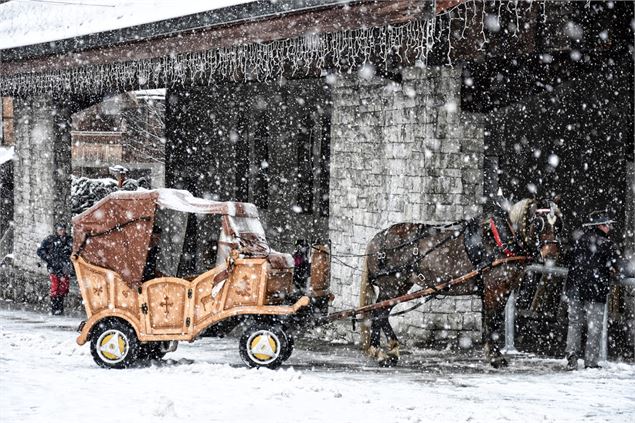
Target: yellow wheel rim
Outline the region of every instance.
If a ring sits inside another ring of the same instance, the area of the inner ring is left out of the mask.
[[[270,363],[277,359],[280,353],[280,341],[277,335],[267,330],[261,330],[253,333],[249,338],[247,342],[249,356],[253,361],[255,363],[259,365],[265,365]]]
[[[97,342],[97,352],[100,358],[105,362],[111,364],[117,363],[125,359],[128,353],[129,349],[128,341],[126,335],[120,331],[115,329],[111,329],[102,333]]]

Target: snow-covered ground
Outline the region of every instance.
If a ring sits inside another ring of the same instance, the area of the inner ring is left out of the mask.
[[[88,345],[77,346],[75,328],[81,319],[70,317],[56,318],[3,305],[0,309],[0,422],[109,422],[366,422],[443,422],[452,421],[573,422],[590,421],[635,422],[635,365],[606,363],[604,369],[564,372],[564,360],[514,358],[509,369],[494,370],[482,364],[479,352],[457,355],[447,352],[423,350],[409,351],[398,368],[381,369],[368,362],[351,346],[301,341],[292,357],[279,371],[248,369],[241,364],[235,339],[204,339],[191,344],[182,344],[162,361],[127,370],[104,370],[93,364]]]

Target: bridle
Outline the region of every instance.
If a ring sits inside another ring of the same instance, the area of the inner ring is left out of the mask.
[[[529,228],[533,228],[533,233],[535,239],[533,243],[539,253],[542,248],[548,245],[554,244],[559,247],[561,245],[561,241],[559,235],[561,231],[562,222],[561,218],[556,211],[557,207],[554,202],[550,202],[550,208],[540,208],[535,210],[534,215],[529,224]],[[549,224],[553,229],[554,238],[550,239],[541,239],[541,234],[547,227]],[[558,222],[560,222],[560,227],[558,226]]]

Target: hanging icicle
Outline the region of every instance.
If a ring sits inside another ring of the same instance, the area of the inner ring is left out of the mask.
[[[335,33],[308,34],[301,37],[270,42],[241,45],[143,60],[82,67],[38,73],[20,74],[0,78],[0,95],[34,95],[50,93],[75,93],[98,94],[144,88],[155,88],[181,86],[191,80],[212,84],[218,80],[243,81],[259,81],[277,79],[287,73],[294,77],[300,77],[325,71],[348,72],[373,60],[381,59],[386,70],[393,58],[397,62],[426,66],[429,52],[437,45],[444,43],[447,51],[447,62],[451,65],[453,39],[464,39],[467,28],[472,25],[480,25],[479,34],[483,44],[488,42],[483,23],[485,2],[473,0],[462,3],[431,19],[413,21],[402,25],[349,30]],[[533,2],[526,8],[520,6],[517,1],[497,0],[486,4],[494,4],[493,10],[498,9],[498,19],[503,7],[516,16],[513,35],[518,33],[521,17],[529,11]],[[540,15],[545,16],[544,3]],[[481,19],[480,24],[473,21]]]

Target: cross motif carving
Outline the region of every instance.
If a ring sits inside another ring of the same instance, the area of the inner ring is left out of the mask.
[[[129,291],[127,290],[122,290],[122,292],[121,292],[124,297],[127,298],[129,294]]]
[[[170,297],[166,296],[164,297],[164,301],[160,303],[161,308],[162,307],[165,307],[165,315],[167,319],[167,317],[169,313],[169,307],[173,305],[173,303],[168,302],[169,298]]]
[[[103,291],[103,287],[102,286],[98,286],[98,287],[93,288],[93,291],[95,295],[101,295]]]

